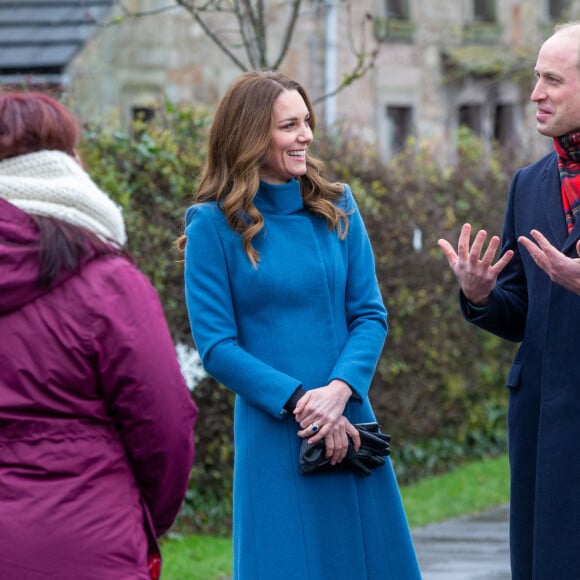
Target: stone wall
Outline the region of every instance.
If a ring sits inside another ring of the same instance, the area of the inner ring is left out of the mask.
[[[414,31],[411,41],[380,42],[375,68],[335,96],[333,101],[322,101],[315,106],[319,122],[334,118],[349,130],[367,140],[387,159],[392,153],[392,125],[387,115],[387,107],[408,107],[411,111],[413,136],[421,142],[428,142],[442,161],[452,161],[459,107],[478,103],[482,108],[482,134],[486,139],[493,135],[493,117],[497,103],[514,105],[514,130],[527,145],[542,151],[546,143],[535,135],[532,112],[528,105],[528,85],[519,78],[504,76],[450,78],[445,68],[446,49],[465,45],[466,25],[473,20],[472,0],[409,0]],[[183,102],[212,109],[229,84],[242,71],[212,43],[189,13],[176,6],[169,10],[161,10],[171,4],[169,0],[126,0],[124,4],[130,11],[150,13],[137,17],[115,12],[72,63],[68,72],[69,100],[83,119],[127,123],[134,107],[150,107],[165,97],[176,103]],[[289,53],[281,68],[306,86],[315,101],[328,90],[325,72],[327,14],[323,1],[305,0]],[[522,55],[533,59],[547,31],[545,0],[502,0],[497,2],[497,27],[500,35],[485,50]],[[355,69],[356,59],[353,49],[370,51],[377,47],[372,22],[366,15],[383,16],[384,2],[377,0],[358,0],[354,2],[336,2],[336,80]],[[268,29],[271,55],[276,53],[287,17],[284,2],[271,2]],[[235,29],[235,23],[223,18],[214,22],[215,28],[224,31]],[[533,62],[530,67],[530,84],[533,80]]]

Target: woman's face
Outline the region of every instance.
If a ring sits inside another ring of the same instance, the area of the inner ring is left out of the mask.
[[[304,100],[297,90],[292,90],[281,93],[273,104],[273,126],[268,157],[260,169],[260,179],[273,184],[281,184],[306,173],[306,151],[313,138],[312,131],[310,127],[310,114]]]

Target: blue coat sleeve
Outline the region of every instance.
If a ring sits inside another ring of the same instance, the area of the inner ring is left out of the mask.
[[[349,188],[345,186],[346,207],[349,214],[349,229],[347,239],[348,249],[346,299],[346,312],[348,328],[348,337],[334,368],[331,379],[337,378],[347,382],[358,396],[366,398],[387,333],[387,313],[383,303],[376,275],[374,257],[370,241],[362,218]]]
[[[205,370],[217,380],[258,407],[275,417],[283,417],[286,413],[284,406],[297,388],[301,385],[300,381],[270,366],[246,351],[238,343],[238,332],[229,276],[229,271],[223,231],[219,231],[218,222],[224,218],[215,204],[195,205],[188,210],[186,218],[185,283],[186,301],[193,337]]]

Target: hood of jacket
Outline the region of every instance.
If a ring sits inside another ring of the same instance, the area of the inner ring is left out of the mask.
[[[16,310],[46,293],[48,289],[40,287],[37,283],[39,270],[38,253],[38,232],[34,223],[30,216],[5,200],[0,198],[0,314]]]

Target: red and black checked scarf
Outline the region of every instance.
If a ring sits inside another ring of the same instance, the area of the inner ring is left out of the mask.
[[[555,150],[558,156],[558,164],[561,182],[561,192],[568,234],[570,233],[575,223],[578,213],[580,213],[580,131],[576,131],[553,139]]]

